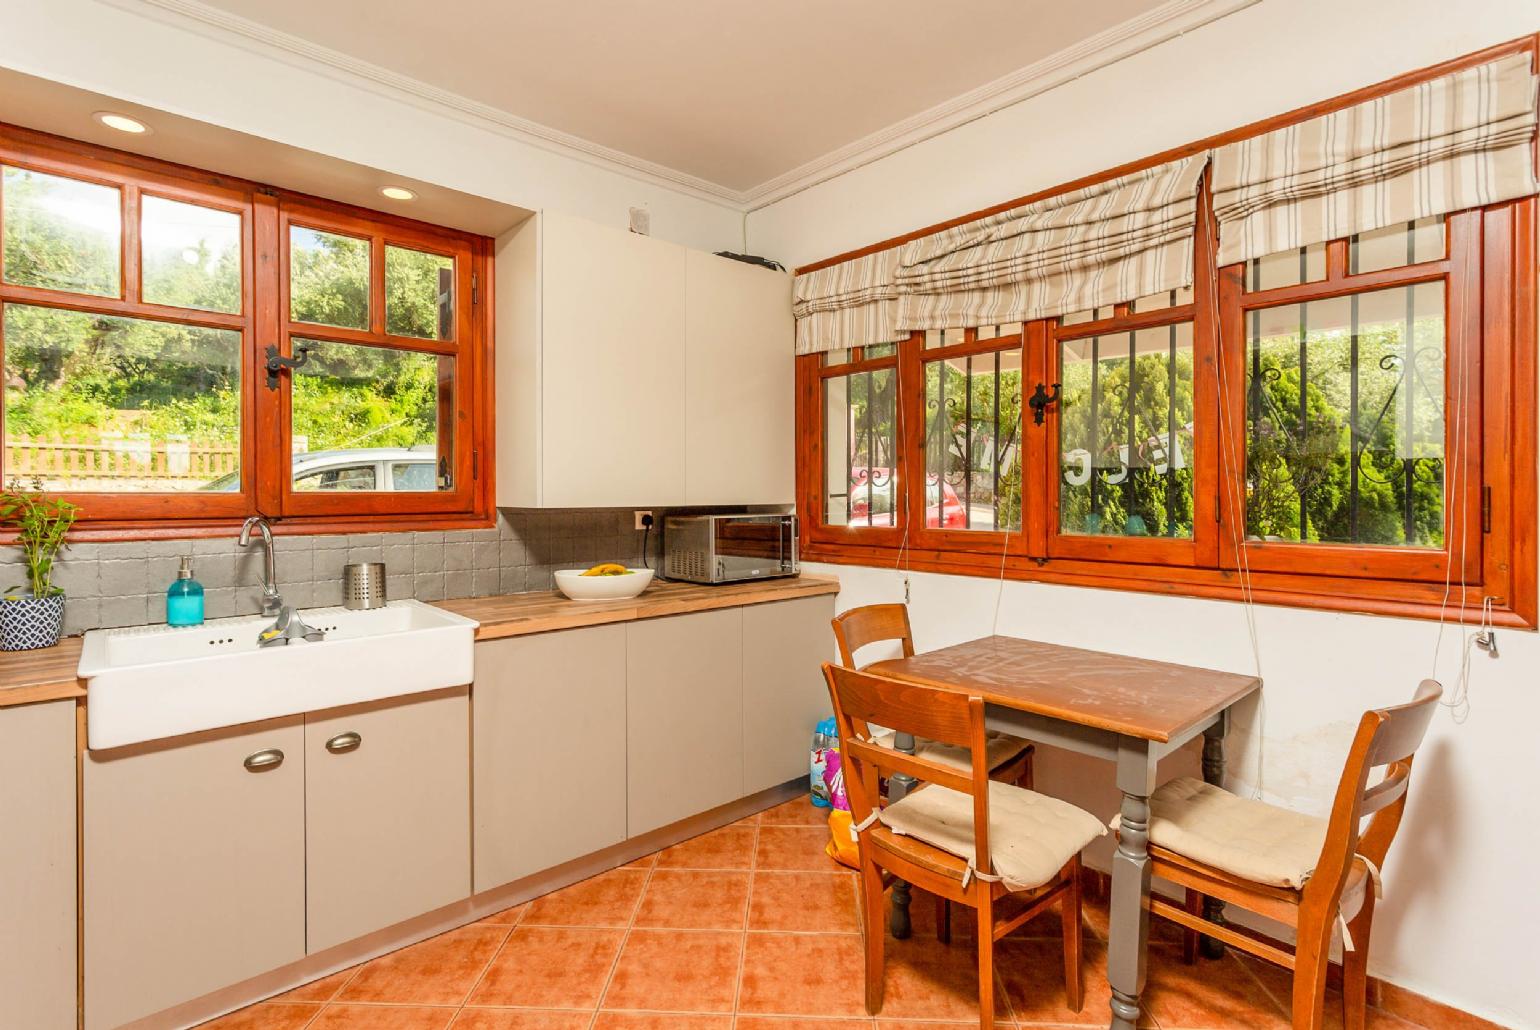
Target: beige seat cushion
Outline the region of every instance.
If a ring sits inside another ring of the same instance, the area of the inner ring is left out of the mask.
[[[1031,890],[1051,881],[1065,864],[1093,840],[1107,832],[1098,818],[1067,802],[1015,786],[993,781],[989,783],[989,842],[993,871],[1011,891]],[[970,862],[974,862],[973,797],[932,783],[881,810],[879,819],[894,832],[917,839]]]
[[[915,737],[915,756],[938,762],[965,774],[972,773],[971,753],[968,748],[947,744],[921,737]],[[986,736],[986,750],[987,768],[994,770],[1013,760],[1030,746],[1030,742],[1006,734],[990,732]],[[890,730],[876,735],[874,742],[883,747],[890,748],[894,747],[894,734]]]
[[[1327,821],[1232,794],[1219,787],[1188,776],[1161,785],[1150,799],[1149,843],[1235,876],[1259,883],[1296,890],[1302,888],[1316,866],[1327,835]]]

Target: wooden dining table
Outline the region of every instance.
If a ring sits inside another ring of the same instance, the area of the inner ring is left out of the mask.
[[[1218,784],[1224,775],[1224,742],[1232,706],[1262,688],[1261,678],[1005,636],[991,636],[907,657],[874,663],[867,671],[933,688],[984,699],[987,728],[1115,763],[1117,787],[1122,794],[1120,833],[1112,864],[1107,977],[1112,989],[1110,1026],[1116,1030],[1135,1030],[1145,981],[1150,873],[1148,849],[1149,796],[1154,792],[1157,761],[1203,734],[1202,771],[1205,781]],[[892,929],[896,937],[909,935],[908,886],[900,884],[894,889]],[[913,782],[897,776],[890,783],[890,800],[900,798]],[[1218,920],[1223,906],[1216,899],[1205,899],[1205,915]],[[894,745],[912,752],[913,738],[899,733]],[[1218,941],[1205,940],[1205,954],[1223,954]]]

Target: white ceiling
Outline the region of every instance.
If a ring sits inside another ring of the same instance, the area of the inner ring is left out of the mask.
[[[1189,0],[796,0],[442,0],[431,4],[352,0],[204,0],[204,6],[243,18],[505,112],[711,183],[726,192],[746,193],[817,159],[1021,69],[1043,63],[1137,18],[1145,25],[1155,10],[1195,7]]]

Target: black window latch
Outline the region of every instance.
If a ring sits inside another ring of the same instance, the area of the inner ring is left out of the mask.
[[[280,355],[279,348],[275,345],[269,345],[266,350],[266,357],[267,387],[271,390],[277,390],[279,385],[279,377],[281,370],[286,368],[292,370],[302,368],[307,364],[311,349],[305,345],[295,348],[299,358],[285,358]]]
[[[1049,405],[1057,403],[1060,398],[1061,384],[1057,383],[1052,384],[1051,391],[1045,390],[1045,384],[1038,382],[1035,391],[1028,399],[1028,405],[1032,408],[1034,424],[1040,426],[1044,424],[1045,410]]]

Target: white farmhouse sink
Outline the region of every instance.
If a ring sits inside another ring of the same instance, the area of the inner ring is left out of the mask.
[[[273,622],[272,616],[247,616],[214,620],[197,627],[150,626],[88,631],[77,674],[88,682],[87,743],[91,749],[110,748],[226,726],[471,683],[475,621],[414,600],[401,600],[373,610],[357,611],[336,607],[303,610],[304,622],[327,632],[324,641],[258,648],[257,634]]]

